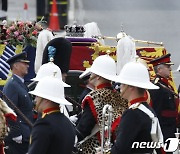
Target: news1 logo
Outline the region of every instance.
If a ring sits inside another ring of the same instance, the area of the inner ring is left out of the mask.
[[[132,147],[133,148],[145,148],[158,149],[162,147],[163,148],[165,152],[173,152],[177,150],[179,145],[179,139],[177,138],[168,138],[164,143],[162,142],[133,142]]]
[[[169,138],[164,142],[163,147],[164,151],[167,152],[173,152],[177,150],[179,143],[179,139],[177,138]]]

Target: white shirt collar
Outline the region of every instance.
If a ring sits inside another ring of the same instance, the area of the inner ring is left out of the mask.
[[[15,74],[13,74],[17,77],[24,83],[24,79],[21,77]]]

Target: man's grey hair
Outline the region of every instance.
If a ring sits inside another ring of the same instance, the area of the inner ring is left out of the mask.
[[[164,65],[165,64],[160,64],[156,66],[154,66],[154,69],[155,73],[158,73],[158,69],[163,67]]]

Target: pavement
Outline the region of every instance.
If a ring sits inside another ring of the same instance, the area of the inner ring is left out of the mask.
[[[9,0],[8,3],[7,19],[10,21],[20,20],[23,21],[35,21],[36,19],[36,1],[38,0],[29,0],[31,1],[23,0],[16,0],[18,1],[13,0]],[[70,0],[69,2],[68,19],[68,24],[72,24],[74,19],[74,8],[75,8],[74,4],[74,0]],[[65,32],[66,31],[62,30],[59,32],[55,32],[55,35],[56,33],[58,37],[61,36],[65,36]],[[26,2],[27,6],[27,9],[24,9],[25,5]]]
[[[36,1],[38,0],[29,0],[31,1],[25,0],[9,0],[8,3],[8,13],[7,11],[8,20],[12,21],[17,20],[21,20],[25,21],[23,20],[35,21],[36,19]],[[74,0],[70,0],[69,3],[68,18],[68,22],[71,24],[74,19]],[[28,8],[26,11],[24,8],[25,3],[27,3],[28,7]]]
[[[23,0],[8,0],[8,10],[7,12],[8,20],[14,21],[15,20],[36,20],[36,0],[29,0],[31,1]],[[24,6],[26,2],[28,6],[27,10],[24,9]]]

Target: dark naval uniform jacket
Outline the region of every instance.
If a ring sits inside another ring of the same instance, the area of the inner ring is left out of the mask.
[[[64,114],[60,113],[60,109],[58,108],[49,108],[42,113],[42,117],[36,120],[36,121],[33,127],[32,132],[30,139],[30,144],[28,154],[71,154],[74,146],[75,137],[75,133],[74,128],[69,120]]]
[[[151,129],[152,121],[148,115],[139,109],[137,108],[128,108],[123,114],[121,118],[121,119],[117,133],[117,136],[116,141],[112,147],[111,152],[111,154],[130,154],[137,153],[135,154],[144,153],[152,153],[153,149],[143,148],[139,148],[135,146],[132,148],[134,146],[132,146],[134,142],[150,142],[152,141],[151,136]],[[152,111],[153,113],[153,111],[146,102],[143,102],[142,104]],[[141,100],[141,98],[139,99],[135,99],[135,101],[133,103],[129,102],[132,104],[135,103],[139,102],[137,100]],[[144,98],[142,96],[142,102]]]
[[[174,137],[175,137],[174,133],[176,132],[176,126],[177,110],[177,106],[176,101],[175,94],[170,88],[168,85],[168,80],[162,77],[159,76],[158,75],[154,81],[154,84],[158,85],[160,88],[161,89],[153,90],[149,90],[152,102],[152,107],[155,111],[159,120],[164,138],[164,142],[167,138]]]
[[[8,81],[4,87],[3,90],[4,94],[13,102],[28,119],[32,122],[33,122],[33,104],[30,95],[28,94],[28,90],[24,83],[22,82],[20,78],[15,75],[13,75]],[[17,116],[17,121],[8,121],[8,124],[10,128],[10,131],[6,139],[8,142],[12,141],[12,138],[22,135],[23,139],[22,140],[28,143],[31,130],[30,126],[19,116]],[[13,108],[9,103],[8,105]],[[18,115],[17,112],[16,114]]]

